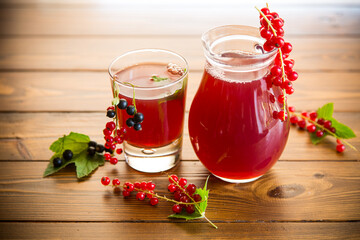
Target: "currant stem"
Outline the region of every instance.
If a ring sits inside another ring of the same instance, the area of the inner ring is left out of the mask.
[[[309,118],[302,115],[298,113],[293,112],[292,114],[296,116],[300,117],[304,119],[325,131],[329,134],[336,138],[337,139],[342,139],[340,140],[351,148],[356,151],[358,151],[354,146],[342,138],[340,138],[335,134],[323,126],[319,124],[315,121],[314,121]]]
[[[262,15],[272,30],[275,37],[277,37],[276,30],[272,27],[271,23],[263,12],[261,11],[255,6],[256,10]]]
[[[286,77],[284,66],[284,62],[282,54],[282,51],[279,47],[278,51],[280,56],[281,63],[282,75],[282,81],[284,84],[285,80],[285,75]],[[283,109],[283,110],[285,114],[286,104],[286,91],[287,90],[283,89],[284,100]],[[284,119],[282,120],[285,120],[285,116],[284,114]]]
[[[135,111],[136,113],[137,111],[135,97],[135,88],[136,86],[128,82],[122,82],[125,84],[130,85],[133,89],[133,95],[132,104],[134,105]]]

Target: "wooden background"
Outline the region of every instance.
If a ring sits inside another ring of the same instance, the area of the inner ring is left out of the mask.
[[[342,155],[335,152],[336,141],[329,139],[315,147],[311,144],[307,133],[292,128],[286,150],[272,170],[256,182],[245,184],[227,184],[212,176],[209,181],[210,197],[207,216],[220,227],[216,230],[202,220],[188,222],[167,219],[172,205],[162,201],[156,208],[132,199],[122,199],[100,184],[101,176],[118,177],[123,181],[154,180],[160,193],[166,194],[167,178],[159,174],[143,174],[129,168],[123,160],[116,166],[106,164],[85,180],[78,181],[71,167],[51,177],[41,178],[50,156],[49,145],[61,135],[74,131],[88,134],[94,140],[101,141],[101,131],[106,122],[105,111],[110,102],[111,94],[106,69],[113,58],[127,51],[142,48],[162,48],[172,50],[184,56],[190,64],[190,75],[187,105],[188,110],[202,75],[204,60],[200,39],[201,33],[215,26],[229,24],[258,25],[258,15],[253,5],[264,6],[264,2],[258,1],[243,3],[239,1],[181,1],[52,0],[0,0],[0,239],[252,239],[360,239],[360,154],[348,148]],[[271,1],[270,7],[284,18],[286,37],[294,46],[295,68],[301,77],[295,82],[295,93],[288,101],[299,110],[314,110],[328,102],[335,102],[335,117],[360,135],[360,2],[347,0],[297,1]],[[198,160],[191,147],[186,124],[183,160],[173,172],[201,186],[209,173]],[[356,138],[349,141],[360,150],[360,139]]]

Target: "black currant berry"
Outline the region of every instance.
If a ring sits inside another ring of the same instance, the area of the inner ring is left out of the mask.
[[[134,115],[135,113],[135,107],[132,105],[131,105],[127,107],[126,110],[127,114],[130,115]]]
[[[112,118],[114,118],[116,114],[114,110],[108,110],[107,113],[107,117]]]
[[[94,147],[94,149],[97,145],[98,144],[94,141],[90,141],[88,144],[89,147]]]
[[[94,147],[89,147],[87,151],[88,151],[88,155],[93,156],[94,156],[96,151]]]
[[[117,105],[119,109],[126,109],[128,105],[127,101],[124,99],[120,99],[119,104]]]
[[[113,154],[114,151],[110,149],[105,148],[105,152],[107,152],[111,154]]]
[[[57,157],[58,158],[53,159],[53,165],[55,168],[59,167],[63,164],[63,160],[62,159]]]
[[[66,150],[63,152],[63,156],[64,160],[68,161],[72,159],[73,155],[73,152],[70,150]]]
[[[105,149],[104,145],[100,144],[99,143],[96,147],[96,152],[101,153],[105,150]]]
[[[133,127],[135,123],[133,119],[132,118],[128,118],[126,121],[126,125],[129,127]]]
[[[135,123],[134,128],[134,130],[138,131],[142,130],[142,127],[140,123]]]
[[[144,115],[141,113],[139,112],[134,115],[134,119],[135,123],[139,123],[143,122],[144,118]]]

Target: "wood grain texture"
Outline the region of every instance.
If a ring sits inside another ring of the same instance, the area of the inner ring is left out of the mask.
[[[143,2],[140,6],[135,3],[119,2],[115,5],[98,3],[92,7],[89,3],[86,7],[62,7],[58,5],[44,5],[40,8],[28,8],[24,7],[16,8],[4,6],[0,11],[0,22],[1,34],[6,35],[124,35],[199,35],[206,30],[220,25],[237,24],[258,26],[258,13],[254,8],[254,4],[229,1],[220,3],[215,1],[196,3],[188,1],[177,5],[167,4],[163,2],[152,4]],[[271,7],[277,11],[286,21],[285,29],[288,34],[306,35],[310,34],[315,35],[351,35],[360,33],[358,25],[360,18],[360,3],[348,7],[342,4],[330,5],[321,4],[317,5],[309,2],[301,4],[272,4]],[[265,5],[259,4],[260,8]]]
[[[103,113],[0,113],[0,152],[0,160],[46,160],[50,158],[52,154],[48,149],[52,142],[63,135],[72,131],[84,133],[90,136],[92,139],[101,143],[103,142],[102,130],[106,124],[107,120]],[[299,130],[295,127],[291,127],[289,139],[285,150],[280,159],[287,160],[360,160],[360,153],[350,149],[341,154],[335,153],[336,140],[329,137],[318,145],[312,145],[307,132]],[[354,130],[356,135],[360,135],[360,112],[355,113],[335,113],[334,117],[345,124],[349,126]],[[197,159],[190,142],[187,123],[188,119],[188,113],[185,117],[184,135],[183,154],[182,159],[187,160],[192,160]],[[360,150],[360,142],[359,137],[348,141]]]
[[[0,234],[3,239],[98,239],[152,239],[156,240],[171,239],[189,239],[202,239],[206,240],[213,239],[216,235],[216,239],[267,239],[271,240],[288,239],[296,240],[313,239],[321,240],[342,239],[346,236],[347,240],[359,239],[360,235],[360,225],[358,222],[344,223],[322,223],[318,222],[314,223],[217,223],[218,229],[212,229],[207,223],[197,223],[191,224],[176,222],[178,223],[77,223],[0,223]]]
[[[189,62],[190,70],[202,70],[204,65],[204,59],[201,45],[200,36],[188,37],[181,36],[177,37],[144,37],[140,37],[53,37],[28,37],[24,38],[12,37],[4,37],[0,38],[0,70],[69,70],[73,71],[86,70],[106,71],[111,61],[119,55],[131,50],[143,48],[158,48],[169,49],[180,54],[186,58]],[[332,71],[336,70],[347,71],[358,71],[360,68],[358,61],[360,53],[360,42],[358,38],[332,37],[309,37],[299,38],[289,37],[288,39],[294,47],[292,57],[296,60],[295,69],[300,70],[323,71]]]
[[[112,97],[110,87],[110,81],[107,72],[0,72],[0,111],[24,111],[28,112],[35,111],[104,111],[110,103]],[[305,110],[309,111],[314,110],[329,102],[335,102],[335,111],[360,111],[360,73],[342,72],[299,72],[300,78],[294,83],[295,89],[295,93],[289,97],[289,104],[295,106],[299,110]],[[202,75],[202,71],[192,71],[189,76],[186,110],[189,110],[192,101],[200,83]]]
[[[278,162],[271,171],[255,182],[244,184],[229,184],[211,176],[208,185],[210,192],[207,213],[209,219],[222,222],[235,221],[330,221],[360,220],[360,192],[359,177],[360,164],[356,162]],[[127,199],[113,193],[111,187],[107,188],[101,185],[100,180],[102,176],[106,175],[112,178],[118,177],[122,182],[126,181],[153,180],[157,185],[158,194],[167,194],[168,178],[161,174],[144,174],[131,169],[122,161],[115,166],[108,164],[100,168],[92,175],[82,181],[77,181],[73,168],[68,168],[56,175],[46,178],[42,178],[42,174],[47,165],[47,162],[26,162],[20,164],[16,162],[0,162],[0,220],[5,221],[129,221],[170,221],[166,218],[171,212],[171,203],[163,202],[155,207],[150,206],[147,202],[137,201],[134,196]],[[198,186],[202,186],[209,172],[197,161],[183,161],[178,167],[171,172],[185,177]]]

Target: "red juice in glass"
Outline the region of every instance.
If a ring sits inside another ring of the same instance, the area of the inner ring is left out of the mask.
[[[191,105],[189,116],[189,134],[193,148],[199,159],[210,172],[224,181],[239,183],[252,181],[262,176],[276,163],[285,147],[289,132],[289,120],[283,121],[273,118],[273,112],[281,110],[285,107],[276,100],[281,93],[280,88],[268,86],[265,78],[273,62],[276,52],[264,52],[261,47],[264,40],[260,37],[258,28],[253,27],[232,25],[212,29],[202,36],[206,59],[205,70],[198,90]]]
[[[126,110],[117,109],[118,124],[126,128],[125,139],[123,146],[126,162],[134,169],[144,172],[158,172],[167,170],[173,167],[179,162],[182,148],[182,139],[184,120],[188,68],[187,63],[184,58],[177,54],[166,50],[156,49],[143,49],[129,52],[115,59],[109,68],[112,86],[119,92],[118,97],[127,101],[129,105],[135,105],[138,112],[143,114],[144,119],[141,123],[142,129],[138,132],[132,127],[127,127],[126,120],[133,117],[127,114]],[[175,68],[168,67],[172,64]]]

